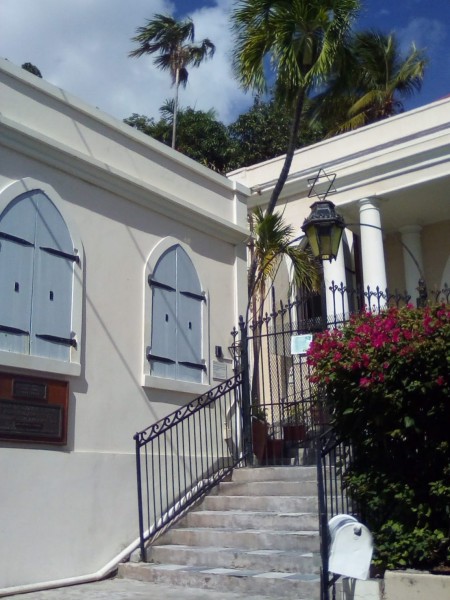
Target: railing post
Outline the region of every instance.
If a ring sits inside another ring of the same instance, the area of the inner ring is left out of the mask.
[[[138,516],[139,526],[140,544],[141,560],[146,563],[146,552],[144,536],[143,511],[142,492],[141,464],[140,447],[139,438],[139,434],[135,434],[136,458],[136,463],[137,485],[138,507]]]
[[[327,311],[328,309],[327,305],[326,292],[326,288],[324,275],[322,275],[321,288],[321,327],[324,332],[328,327],[328,315]],[[334,300],[334,295],[333,298]]]
[[[320,546],[322,563],[321,572],[321,600],[329,600],[329,583],[328,560],[328,529],[327,514],[324,479],[324,466],[322,460],[322,439],[320,435],[316,441],[318,488],[319,520],[320,540]]]
[[[243,423],[243,438],[244,454],[247,464],[253,466],[252,432],[251,427],[251,398],[249,373],[248,344],[247,325],[241,316],[239,320],[239,325],[241,337],[241,358],[242,380],[242,401]]]

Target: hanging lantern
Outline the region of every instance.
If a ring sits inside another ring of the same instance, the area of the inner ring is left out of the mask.
[[[314,203],[311,207],[311,213],[304,221],[302,228],[307,237],[314,256],[322,260],[332,260],[336,258],[345,224],[343,217],[335,211],[335,205],[330,201],[322,200]]]

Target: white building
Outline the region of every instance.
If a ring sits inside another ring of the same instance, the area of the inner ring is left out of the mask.
[[[138,537],[133,434],[141,430],[233,374],[229,353],[230,333],[246,303],[246,188],[218,175],[2,59],[0,66],[0,470],[2,477],[0,496],[0,594],[98,574],[126,554]]]
[[[283,157],[234,172],[227,180],[6,61],[0,61],[0,469],[3,478],[0,494],[0,594],[100,576],[135,547],[138,530],[133,435],[231,375],[230,331],[246,308],[247,195],[250,208],[265,204],[281,169]],[[337,193],[330,197],[349,225],[337,262],[325,265],[325,282],[358,282],[371,286],[406,288],[414,300],[417,280],[422,273],[430,290],[450,281],[450,98],[297,151],[279,204],[287,221],[300,228],[312,205],[308,183],[322,169],[335,176]]]
[[[337,261],[324,263],[326,288],[334,281],[348,285],[358,283],[371,288],[407,290],[413,304],[418,296],[417,287],[421,274],[425,280],[429,292],[450,283],[450,97],[420,108],[351,132],[321,142],[296,152],[289,175],[278,204],[278,209],[283,211],[285,221],[295,226],[297,236],[302,235],[301,226],[310,212],[310,206],[317,198],[308,197],[311,182],[322,169],[330,176],[337,175],[334,184],[337,193],[328,196],[348,225]],[[229,175],[231,179],[252,189],[249,208],[266,205],[282,167],[284,156],[233,172]],[[284,281],[288,279],[286,267]]]

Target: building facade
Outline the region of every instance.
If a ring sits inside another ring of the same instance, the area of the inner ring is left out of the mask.
[[[324,263],[325,288],[329,288],[332,282],[351,286],[357,283],[364,287],[406,291],[414,304],[418,296],[418,282],[421,277],[426,283],[428,292],[442,288],[450,279],[450,98],[439,101],[299,150],[295,154],[289,176],[278,204],[287,222],[294,225],[297,237],[302,235],[301,227],[317,197],[309,196],[313,181],[321,173],[314,193],[322,194],[334,179],[334,184],[328,197],[347,223],[337,261]],[[281,170],[284,156],[231,173],[229,177],[253,190],[248,207],[265,206]],[[286,287],[289,278],[287,265],[280,277],[280,285]]]
[[[136,546],[138,536],[133,435],[232,375],[230,333],[246,303],[246,188],[213,172],[6,61],[0,61],[0,463],[3,480],[1,488],[0,592],[29,589],[92,578],[106,572]]]

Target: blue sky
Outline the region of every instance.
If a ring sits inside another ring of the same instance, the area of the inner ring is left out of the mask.
[[[133,46],[130,40],[137,28],[156,13],[174,14],[179,17],[191,15],[195,23],[197,41],[208,36],[218,48],[212,60],[191,71],[187,88],[181,92],[180,104],[206,110],[214,108],[218,118],[227,123],[233,120],[251,105],[252,97],[242,93],[233,77],[230,64],[232,42],[228,26],[228,16],[233,4],[232,0],[0,0],[0,56],[20,66],[23,62],[31,62],[39,67],[45,79],[120,119],[136,113],[159,118],[159,108],[173,93],[168,74],[157,71],[150,56],[132,60],[126,56]],[[418,47],[426,48],[430,60],[421,94],[406,102],[407,110],[432,102],[450,93],[450,0],[366,0],[358,24],[362,28],[376,28],[386,32],[395,31],[406,50],[414,40]]]
[[[442,97],[450,94],[450,0],[367,0],[358,21],[358,28],[377,28],[386,33],[395,32],[406,51],[413,41],[418,48],[425,49],[429,58],[429,63],[426,73],[422,90],[417,96],[405,103],[408,109],[432,102]]]

